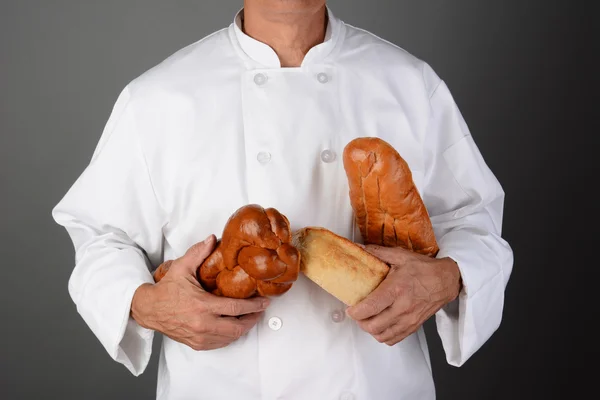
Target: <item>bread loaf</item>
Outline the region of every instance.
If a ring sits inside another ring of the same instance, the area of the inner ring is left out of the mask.
[[[346,145],[343,155],[343,162],[348,181],[350,201],[355,214],[356,221],[365,244],[373,244],[391,247],[399,246],[412,251],[434,257],[439,250],[427,210],[413,181],[411,171],[407,163],[391,145],[381,139],[373,137],[361,137],[353,140]]]
[[[300,270],[311,280],[344,303],[349,306],[355,305],[376,288],[389,272],[389,266],[354,243],[349,240],[321,227],[305,227],[293,233],[293,244],[300,252]]]
[[[214,250],[198,269],[198,279],[205,290],[217,295],[236,298],[249,298],[257,295],[266,296],[276,296],[287,292],[298,278],[300,262],[300,253],[291,243],[292,237],[288,219],[273,207],[265,209],[258,205],[250,204],[239,208],[227,221],[223,233]],[[169,265],[162,264],[155,273],[155,280],[164,276]]]

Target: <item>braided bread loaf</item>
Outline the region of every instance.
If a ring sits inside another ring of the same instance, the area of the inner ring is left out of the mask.
[[[299,275],[300,253],[291,243],[291,234],[289,220],[273,207],[265,209],[258,205],[250,204],[242,207],[232,214],[225,226],[223,233],[214,250],[198,269],[198,278],[205,290],[217,295],[235,298],[249,298],[257,295],[266,296],[280,295],[288,291]],[[157,283],[166,273],[172,261],[166,261],[154,272],[154,278]]]

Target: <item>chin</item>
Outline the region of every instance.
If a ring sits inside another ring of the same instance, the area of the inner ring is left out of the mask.
[[[318,11],[326,5],[326,0],[248,0],[249,3],[256,3],[259,7],[274,13],[310,13]]]

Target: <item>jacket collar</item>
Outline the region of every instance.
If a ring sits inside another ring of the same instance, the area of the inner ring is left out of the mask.
[[[252,60],[258,67],[271,68],[281,68],[280,61],[274,50],[268,45],[249,36],[242,31],[243,7],[235,16],[234,21],[230,27],[230,34],[233,30],[232,40],[238,45],[243,57],[248,61]],[[328,19],[324,41],[310,49],[303,60],[302,66],[319,63],[325,60],[332,52],[340,40],[343,32],[343,23],[334,16],[328,6],[326,10]]]

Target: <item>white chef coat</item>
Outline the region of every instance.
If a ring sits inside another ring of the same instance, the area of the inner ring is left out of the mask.
[[[77,253],[68,288],[80,314],[112,358],[136,375],[143,373],[151,355],[153,332],[139,326],[129,315],[132,294],[141,283],[153,282],[151,271],[164,260],[182,256],[189,247],[212,233],[220,235],[228,217],[239,207],[252,203],[277,209],[288,217],[293,230],[309,225],[322,226],[350,239],[361,241],[348,197],[348,185],[342,162],[343,148],[351,139],[362,136],[380,137],[394,146],[409,165],[431,217],[440,249],[438,257],[451,256],[458,264],[465,285],[458,298],[436,314],[437,327],[449,363],[459,367],[494,333],[501,321],[505,288],[514,263],[511,248],[501,236],[504,191],[483,159],[449,91],[429,65],[396,46],[336,18],[328,8],[329,19],[324,43],[311,48],[299,68],[282,68],[273,49],[241,32],[241,10],[231,25],[183,49],[128,84],[118,98],[89,165],[52,212],[56,221],[67,229]],[[290,291],[272,301],[262,320],[244,337],[223,349],[200,352],[164,337],[159,363],[157,399],[340,400],[435,399],[434,383],[423,328],[393,347],[378,342],[344,314],[345,305],[301,275]]]

